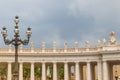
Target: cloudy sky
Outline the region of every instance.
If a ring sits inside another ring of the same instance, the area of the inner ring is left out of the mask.
[[[63,42],[66,41],[70,47],[74,46],[74,42],[77,41],[79,42],[80,46],[84,46],[84,44],[86,40],[90,41],[91,44],[97,44],[97,40],[101,40],[101,39],[105,38],[109,41],[109,33],[112,31],[116,32],[118,41],[120,41],[120,0],[0,0],[0,29],[1,27],[1,30],[4,25],[8,30],[8,37],[10,40],[13,36],[13,30],[15,25],[14,22],[14,18],[17,14],[19,16],[20,20],[19,26],[21,38],[25,40],[26,35],[25,35],[27,27],[30,26],[32,29],[32,34],[31,41],[33,41],[35,47],[41,47],[42,40],[43,41],[45,41],[48,47],[52,47],[52,44],[54,40],[57,42],[58,47],[63,47]],[[0,37],[0,47],[7,47],[3,44],[3,40],[1,35]]]

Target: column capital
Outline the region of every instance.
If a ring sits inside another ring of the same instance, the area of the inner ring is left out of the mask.
[[[14,63],[12,62],[6,62],[9,64]]]
[[[108,62],[105,60],[103,60],[103,62]]]
[[[25,62],[19,62],[19,64],[23,64]]]
[[[97,63],[102,62],[104,62],[102,60],[98,60]]]
[[[47,63],[44,61],[40,63],[45,64]]]
[[[76,63],[81,63],[79,61],[75,61],[77,62],[73,62]]]
[[[68,64],[68,61],[66,61],[62,63],[67,64]]]
[[[56,64],[58,63],[55,61],[51,63]]]
[[[34,64],[36,62],[31,62],[29,63]]]
[[[91,63],[91,61],[87,61],[86,63]]]

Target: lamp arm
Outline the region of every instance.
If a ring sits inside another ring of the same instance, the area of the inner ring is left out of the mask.
[[[29,38],[22,41],[20,38],[19,42],[24,45],[28,45],[29,42]]]
[[[11,40],[4,38],[4,41],[6,45],[8,45],[12,43],[13,43],[14,40]]]

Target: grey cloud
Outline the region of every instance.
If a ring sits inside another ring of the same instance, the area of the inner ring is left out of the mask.
[[[40,47],[40,45],[42,41],[46,41],[48,45],[48,46],[52,45],[52,41],[56,40],[58,42],[58,46],[63,46],[63,44],[64,40],[68,41],[68,42],[70,46],[72,42],[74,45],[74,41],[85,42],[85,40],[89,40],[93,43],[94,43],[96,39],[96,43],[98,39],[107,38],[110,31],[115,31],[118,35],[120,34],[119,29],[120,31],[119,25],[120,27],[120,19],[119,0],[112,1],[112,0],[86,0],[10,0],[3,0],[5,1],[1,1],[0,6],[1,13],[0,14],[0,19],[1,25],[0,23],[1,29],[4,25],[8,28],[10,33],[9,38],[11,38],[13,34],[12,28],[13,30],[14,28],[14,22],[13,22],[15,14],[20,16],[20,21],[21,21],[19,25],[20,25],[21,35],[22,35],[21,38],[25,38],[25,32],[27,27],[30,26],[31,26],[32,30],[32,36],[31,41],[34,41],[36,47]],[[0,38],[2,46],[3,45],[3,41],[1,36]],[[119,36],[118,39],[120,39]]]

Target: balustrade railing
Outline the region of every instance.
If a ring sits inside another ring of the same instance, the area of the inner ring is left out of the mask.
[[[35,49],[27,48],[21,48],[23,49],[19,49],[18,52],[21,53],[31,53],[32,49],[33,51],[33,53],[75,53],[86,52],[87,51],[86,48],[76,48],[78,49],[74,48],[66,48],[68,49],[60,48],[56,49],[50,48],[44,48],[46,49],[38,48],[33,48]],[[0,48],[0,53],[14,53],[14,48]],[[87,49],[91,52],[93,52],[97,51],[97,48],[89,48]]]
[[[113,50],[113,47],[114,47],[114,50],[118,50],[119,49],[120,51],[120,46],[115,46],[115,47],[113,46],[107,46],[108,47],[104,46],[102,47],[97,47],[83,48],[43,48],[45,49],[41,48],[19,48],[18,50],[19,54],[22,53],[79,53],[92,52],[105,51],[103,50],[108,51],[110,50],[111,52],[111,47]],[[0,53],[14,53],[15,49],[14,51],[14,48],[0,48]]]

